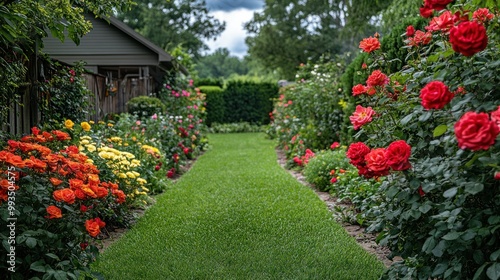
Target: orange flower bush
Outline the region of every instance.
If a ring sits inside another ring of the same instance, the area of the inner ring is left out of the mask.
[[[122,206],[126,201],[126,195],[117,183],[101,181],[100,172],[87,156],[80,152],[77,146],[71,145],[71,136],[67,133],[59,130],[41,131],[37,128],[32,128],[33,134],[24,137],[20,140],[9,140],[5,148],[0,151],[0,211],[10,215],[4,217],[16,218],[16,258],[20,260],[16,265],[16,271],[22,271],[24,277],[36,276],[37,272],[29,269],[32,263],[53,267],[63,267],[68,271],[80,270],[88,271],[88,264],[96,258],[97,250],[91,239],[99,236],[106,223],[102,220],[119,221],[127,217],[127,208]],[[9,236],[4,226],[0,231],[0,236]],[[5,263],[5,253],[0,259]],[[83,243],[91,245],[82,247]],[[47,256],[47,251],[53,255]],[[15,198],[15,204],[11,198]]]

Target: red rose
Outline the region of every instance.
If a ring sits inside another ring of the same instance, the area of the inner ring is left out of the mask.
[[[386,149],[382,148],[377,148],[372,150],[367,154],[365,155],[365,159],[367,168],[372,171],[377,175],[375,176],[383,176],[387,175],[389,170],[389,166],[387,162],[386,153]]]
[[[420,13],[421,16],[425,18],[428,18],[432,16],[434,11],[431,7],[430,9],[429,7],[424,5],[424,6],[419,9]]]
[[[376,112],[370,107],[365,108],[360,105],[357,105],[355,111],[349,118],[354,127],[355,130],[359,129],[363,125],[372,121],[372,117]]]
[[[408,25],[410,26],[407,26],[406,31],[406,36],[408,37],[412,37],[415,33],[415,29],[412,25]]]
[[[496,180],[500,180],[500,171],[498,171],[494,173],[494,179]]]
[[[488,39],[485,27],[481,24],[477,22],[473,21],[467,21],[459,24],[453,27],[450,31],[450,42],[454,51],[460,53],[465,56],[471,56],[485,49],[488,43]]]
[[[360,47],[364,52],[369,53],[370,53],[378,49],[380,49],[380,43],[378,39],[376,38],[370,37],[362,40],[359,45],[359,49]]]
[[[429,44],[432,38],[432,34],[429,32],[424,32],[420,30],[417,30],[414,36],[415,37],[410,38],[408,44],[410,46],[421,46]]]
[[[346,153],[346,157],[350,159],[350,163],[356,166],[364,166],[365,164],[365,155],[366,155],[370,152],[370,148],[365,144],[362,142],[357,142],[350,145]]]
[[[357,85],[352,88],[352,94],[353,96],[362,95],[360,94],[366,93],[367,88],[361,84],[359,84]]]
[[[494,18],[494,14],[490,13],[490,11],[486,8],[480,8],[474,12],[473,15],[473,20],[475,20],[481,22],[486,22],[491,20]]]
[[[337,148],[340,147],[340,143],[338,142],[333,142],[330,147],[331,150],[332,148],[332,150]]]
[[[455,134],[458,141],[458,146],[462,149],[469,149],[474,151],[481,150],[488,150],[495,142],[496,138],[500,131],[500,129],[496,123],[490,119],[487,113],[466,112],[455,125]]]
[[[442,109],[453,99],[454,95],[448,88],[445,84],[439,81],[435,81],[428,83],[425,87],[421,89],[420,94],[421,102],[423,107],[428,110],[431,109]]]
[[[448,4],[454,1],[452,0],[425,0],[425,2],[424,6],[427,6],[428,8],[437,10],[437,11],[445,9]]]
[[[383,73],[379,70],[374,70],[368,78],[366,83],[368,87],[379,86],[387,85],[389,82],[389,78]]]
[[[394,170],[397,171],[402,171],[411,168],[411,165],[408,160],[411,154],[411,146],[407,144],[404,140],[400,140],[392,142],[387,148],[386,151],[387,164]]]
[[[450,30],[453,26],[454,25],[453,16],[451,12],[450,11],[446,11],[437,17],[434,17],[430,22],[428,26],[424,28],[428,31],[439,31],[446,32]]]

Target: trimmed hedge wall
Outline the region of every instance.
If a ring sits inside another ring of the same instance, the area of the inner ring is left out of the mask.
[[[277,83],[266,82],[238,81],[228,81],[226,87],[223,91],[220,87],[214,86],[200,86],[200,91],[206,95],[206,103],[207,113],[206,122],[209,126],[213,123],[233,123],[246,122],[259,125],[269,124],[270,120],[269,114],[273,109],[273,99],[278,97],[279,88]]]
[[[277,83],[263,82],[259,83],[250,81],[229,81],[224,92],[225,107],[224,118],[224,123],[248,122],[254,124],[268,124],[270,121],[269,113],[273,111],[273,99],[278,97],[278,93],[279,89]]]
[[[224,123],[224,114],[225,108],[224,93],[223,89],[217,86],[199,86],[200,91],[206,95],[206,111],[207,109],[206,121],[205,119],[207,125],[210,126],[214,123]]]

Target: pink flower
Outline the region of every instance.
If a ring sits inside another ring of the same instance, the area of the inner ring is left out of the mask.
[[[365,108],[360,105],[357,105],[356,108],[355,112],[349,118],[354,127],[355,130],[357,130],[362,126],[367,123],[371,122],[372,120],[373,114],[374,116],[376,112],[370,107]]]
[[[447,32],[452,28],[454,24],[453,17],[452,13],[450,11],[446,11],[437,17],[434,17],[430,22],[428,26],[424,28],[428,31],[438,31]]]
[[[156,120],[158,117],[156,113],[151,117],[153,120]]]
[[[366,93],[367,89],[364,85],[360,84],[357,85],[352,88],[352,95],[355,96],[360,95],[364,93]]]
[[[332,150],[337,148],[341,146],[340,145],[339,142],[333,142],[330,147]]]
[[[374,70],[368,78],[366,82],[366,83],[368,87],[381,86],[387,85],[389,83],[389,79],[388,76],[383,73],[379,70]]]
[[[141,125],[141,121],[139,120],[137,120],[136,123],[136,125],[139,125],[137,126]]]
[[[332,177],[330,181],[332,184],[337,182],[337,178],[336,177]]]
[[[191,78],[189,81],[189,85],[191,88],[194,84],[194,82]]]
[[[486,8],[480,8],[474,12],[473,15],[473,20],[475,20],[483,23],[491,20],[494,18],[494,14],[490,13],[490,11]]]

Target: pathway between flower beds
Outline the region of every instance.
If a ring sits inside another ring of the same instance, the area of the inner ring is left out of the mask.
[[[311,189],[302,185],[278,165],[273,142],[265,139],[263,134],[218,134],[209,136],[212,149],[199,158],[192,168],[168,191],[157,198],[157,203],[147,211],[134,227],[106,250],[93,268],[101,273],[108,279],[377,279],[384,269],[383,264],[359,246],[332,217],[326,206]]]

